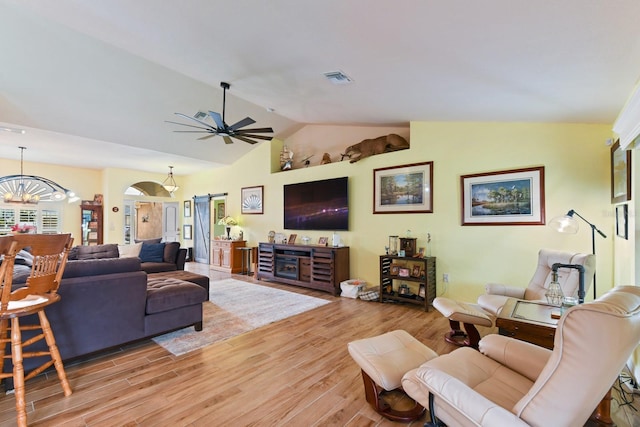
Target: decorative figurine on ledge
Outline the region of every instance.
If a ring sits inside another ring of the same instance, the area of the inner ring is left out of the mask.
[[[385,136],[381,136],[374,139],[366,139],[354,145],[347,147],[344,154],[342,154],[342,159],[347,156],[350,160],[350,164],[356,162],[366,157],[379,154],[406,149],[410,146],[406,139],[396,134],[390,134]]]

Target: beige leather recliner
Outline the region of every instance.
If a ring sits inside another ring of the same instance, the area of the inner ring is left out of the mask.
[[[584,291],[588,290],[592,280],[596,265],[595,255],[589,254],[566,252],[549,249],[540,249],[538,255],[538,264],[533,276],[526,288],[493,283],[486,284],[486,294],[479,296],[477,304],[468,303],[457,301],[444,297],[436,297],[432,305],[449,319],[451,330],[445,334],[445,340],[453,344],[469,346],[477,348],[481,335],[475,326],[494,327],[495,320],[504,305],[509,298],[546,301],[545,294],[552,279],[552,269],[554,264],[579,265],[584,268]],[[578,291],[580,272],[575,268],[558,268],[558,281],[565,296],[576,296]],[[464,331],[460,325],[464,325]]]
[[[595,255],[590,254],[566,252],[550,249],[541,249],[538,254],[538,264],[533,276],[526,288],[493,283],[488,283],[485,287],[486,293],[478,297],[478,304],[492,315],[496,316],[509,298],[528,300],[545,300],[545,294],[552,279],[552,266],[557,263],[563,264],[580,265],[584,266],[584,287],[585,293],[589,288],[593,279],[596,263]],[[572,268],[559,268],[558,273],[558,281],[565,296],[577,296],[579,281],[579,270]]]
[[[629,356],[640,340],[640,287],[624,286],[613,289],[595,301],[575,306],[565,312],[557,324],[553,351],[500,335],[488,335],[480,341],[479,351],[466,347],[433,359],[403,375],[402,386],[406,393],[424,406],[429,407],[433,415],[450,426],[582,426],[611,387]]]

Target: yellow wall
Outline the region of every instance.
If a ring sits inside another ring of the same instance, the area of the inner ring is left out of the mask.
[[[614,274],[613,255],[615,236],[615,209],[610,203],[609,147],[603,142],[612,135],[609,125],[498,123],[453,123],[413,122],[410,128],[411,149],[371,157],[351,165],[347,161],[282,172],[271,172],[283,141],[261,144],[233,165],[188,176],[176,176],[180,189],[170,201],[182,201],[196,195],[227,193],[227,214],[237,217],[250,246],[265,241],[269,230],[308,236],[314,241],[331,233],[283,230],[282,217],[283,203],[282,189],[284,184],[345,176],[349,176],[350,206],[350,231],[339,233],[344,243],[351,247],[351,277],[364,279],[372,286],[378,285],[378,262],[390,235],[405,235],[408,228],[418,240],[418,246],[425,246],[426,233],[432,234],[432,254],[437,257],[438,294],[471,301],[484,291],[484,284],[491,281],[526,286],[534,270],[538,249],[545,247],[576,251],[591,252],[591,234],[589,228],[583,222],[577,235],[561,235],[544,226],[460,226],[460,175],[535,166],[545,166],[546,220],[574,209],[605,232],[607,239],[597,238],[598,295],[612,287]],[[145,180],[161,182],[167,175],[120,169],[93,170],[25,163],[25,172],[46,177],[75,190],[85,199],[91,199],[95,193],[104,193],[105,242],[123,243],[123,192],[133,182]],[[373,169],[423,161],[434,161],[434,214],[372,214]],[[240,189],[264,184],[264,215],[240,215]],[[75,207],[65,211],[64,230],[79,233],[80,209]],[[329,132],[353,134],[348,145],[360,141],[354,128],[339,126],[332,130],[322,126],[323,137]],[[0,159],[0,171],[19,172],[19,162]],[[623,256],[628,248],[617,244],[615,256]],[[442,273],[450,274],[450,283],[445,287],[442,281]],[[314,160],[318,161],[325,150],[320,146]],[[194,221],[192,217],[181,220],[188,225]],[[116,213],[111,211],[115,205],[121,210]],[[183,246],[193,246],[189,240]]]
[[[561,235],[544,226],[460,226],[460,175],[545,165],[547,222],[553,217],[574,209],[602,229],[610,238],[597,240],[598,295],[613,286],[612,248],[615,223],[610,198],[609,175],[609,149],[604,142],[610,135],[610,125],[557,124],[447,123],[416,122],[411,124],[410,149],[371,157],[354,164],[343,162],[271,174],[271,145],[262,144],[231,166],[197,174],[184,179],[184,194],[228,193],[227,214],[240,218],[240,189],[264,184],[264,215],[245,215],[239,219],[249,246],[265,240],[269,230],[310,236],[313,240],[331,233],[282,230],[283,184],[344,176],[350,176],[350,232],[340,232],[343,242],[351,247],[351,277],[364,279],[371,285],[378,285],[378,256],[383,253],[389,235],[404,235],[408,228],[418,240],[418,246],[425,246],[426,233],[432,234],[432,254],[437,257],[438,294],[472,300],[484,291],[484,284],[488,281],[526,285],[535,268],[538,250],[544,247],[587,252],[591,250],[591,230],[583,223],[578,235]],[[372,214],[373,169],[422,161],[434,161],[434,214]],[[444,272],[449,273],[451,281],[445,289],[441,279]]]

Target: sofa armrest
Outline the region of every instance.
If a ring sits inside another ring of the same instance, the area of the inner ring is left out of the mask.
[[[187,249],[185,248],[180,248],[177,255],[176,260],[177,271],[178,270],[184,270],[187,254]]]
[[[440,370],[423,365],[416,369],[410,371],[403,376],[402,383],[403,390],[425,407],[429,407],[428,397],[429,393],[434,394],[435,414],[437,417],[439,404],[456,410],[459,416],[470,420],[469,424],[487,426],[529,426],[525,422],[509,411],[492,402],[463,383],[459,380]]]
[[[524,341],[496,334],[492,334],[484,337],[479,343],[479,349],[481,353],[503,365],[535,382],[548,360],[553,351]]]
[[[485,288],[486,294],[498,295],[502,295],[514,298],[520,299],[524,299],[525,290],[526,288],[515,287],[513,286],[495,283],[486,283]]]

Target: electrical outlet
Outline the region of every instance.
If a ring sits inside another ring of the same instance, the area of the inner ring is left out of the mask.
[[[449,283],[450,278],[448,273],[444,273],[443,276],[443,282],[445,283]]]

